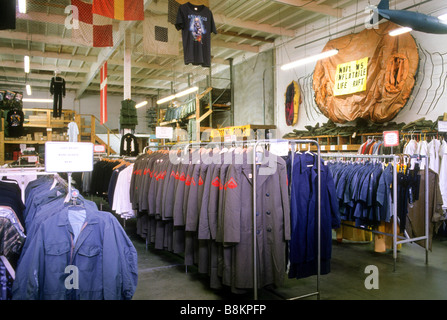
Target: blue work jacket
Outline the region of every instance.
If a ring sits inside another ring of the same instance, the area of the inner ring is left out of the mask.
[[[317,166],[318,156],[304,153],[294,155],[293,166],[290,166],[291,174],[291,202],[290,206],[291,214],[290,266],[289,274],[289,278],[303,278],[317,273],[317,231]],[[332,229],[340,228],[340,218],[338,201],[332,175],[327,167],[321,160],[321,197],[320,201],[321,207],[321,274],[325,274],[330,272],[330,263],[332,248]]]
[[[114,300],[131,299],[135,291],[137,282],[137,254],[133,245],[116,219],[110,213],[93,210],[87,207],[74,207],[66,206],[56,214],[52,215],[42,222],[21,260],[16,272],[16,279],[13,286],[13,299],[18,300],[22,299],[31,300],[37,299],[60,300],[82,299],[91,300],[109,299]],[[74,241],[74,232],[69,220],[68,215],[79,209],[85,210],[86,216],[77,240]],[[67,277],[75,274],[66,270],[66,266],[76,266],[77,270],[78,287],[74,287],[66,284]]]

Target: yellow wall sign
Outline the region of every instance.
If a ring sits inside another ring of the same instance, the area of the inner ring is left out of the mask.
[[[335,74],[334,96],[349,94],[366,90],[367,74],[368,57],[365,58],[337,65],[336,76]]]

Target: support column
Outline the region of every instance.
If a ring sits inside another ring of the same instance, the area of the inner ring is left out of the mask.
[[[124,48],[125,46],[124,53],[124,100],[127,99],[131,99],[131,64],[132,42],[131,31],[126,31],[124,42]]]

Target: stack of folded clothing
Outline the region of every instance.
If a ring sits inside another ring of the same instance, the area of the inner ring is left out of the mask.
[[[138,120],[136,107],[136,102],[130,99],[126,99],[121,102],[120,119],[120,128],[123,129],[130,129],[135,130],[136,125],[138,125]]]

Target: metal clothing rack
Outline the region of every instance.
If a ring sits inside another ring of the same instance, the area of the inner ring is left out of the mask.
[[[39,175],[53,175],[55,179],[65,187],[67,188],[67,196],[69,195],[71,200],[75,200],[79,194],[78,190],[72,188],[72,180],[71,173],[67,173],[68,177],[68,184],[57,172],[46,172],[44,167],[30,167],[20,168],[16,167],[12,168],[4,167],[6,168],[0,168],[0,176],[16,176]],[[22,200],[24,200],[24,192],[25,192],[24,188],[21,188]]]
[[[289,300],[295,300],[309,297],[317,295],[317,299],[320,299],[320,286],[321,264],[321,173],[321,159],[320,146],[318,142],[314,140],[305,140],[279,139],[267,140],[260,140],[254,141],[253,156],[253,160],[257,159],[256,158],[257,145],[261,143],[270,144],[277,143],[300,144],[315,144],[317,148],[317,231],[317,263],[316,286],[316,291],[303,295],[287,299]],[[256,181],[257,176],[256,161],[253,162],[253,239],[253,278],[254,300],[258,300],[257,285],[257,256],[256,235],[255,228],[257,224],[256,207],[256,198],[257,194]],[[292,169],[293,171],[294,152],[292,152]]]
[[[426,240],[426,245],[425,249],[426,257],[425,255],[426,264],[428,264],[429,238],[429,180],[428,157],[424,155],[409,155],[405,154],[401,156],[412,158],[425,158],[425,171],[424,169],[425,177],[425,204],[425,235],[423,236],[412,238],[408,236],[404,237],[397,234],[397,225],[398,221],[397,216],[397,174],[396,165],[401,155],[373,155],[351,154],[344,154],[339,153],[335,154],[323,154],[322,157],[327,158],[356,158],[379,159],[391,159],[393,166],[393,189],[392,187],[393,195],[392,209],[393,219],[393,234],[371,230],[366,230],[374,233],[381,234],[393,237],[393,261],[394,259],[393,271],[396,271],[397,251],[397,246],[400,244],[418,241],[421,240]],[[360,227],[355,228],[364,229]]]
[[[298,139],[294,140],[288,139],[264,139],[262,140],[248,140],[225,142],[201,142],[179,143],[171,146],[171,150],[174,147],[182,148],[184,150],[188,150],[189,148],[213,145],[225,146],[226,145],[236,145],[253,146],[253,159],[256,159],[256,153],[258,145],[261,144],[270,145],[276,143],[287,143],[288,145],[303,144],[315,144],[317,147],[317,156],[318,158],[317,171],[317,226],[318,230],[317,235],[317,258],[316,291],[296,297],[288,298],[288,300],[295,300],[316,295],[319,300],[320,296],[320,286],[321,264],[321,183],[321,159],[320,146],[316,140],[302,140]],[[253,198],[253,260],[253,277],[254,299],[258,300],[257,283],[257,256],[256,233],[254,229],[256,225],[256,196],[257,192],[256,187],[256,161],[253,161],[253,188],[252,192]],[[293,160],[294,152],[292,152],[292,162]]]

